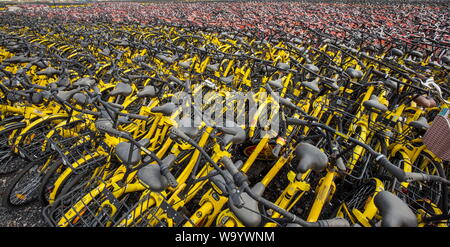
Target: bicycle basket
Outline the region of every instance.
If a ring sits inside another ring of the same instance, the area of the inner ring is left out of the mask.
[[[161,194],[161,201],[153,206],[148,208],[142,205],[148,202],[150,193],[141,197],[142,191],[127,193],[117,197],[117,187],[108,185],[108,182],[97,177],[80,185],[61,197],[51,205],[44,208],[43,213],[45,219],[48,224],[52,226],[87,227],[104,227],[121,226],[126,220],[126,226],[167,226],[162,215],[175,218],[174,222],[180,223],[188,218],[173,209]]]
[[[78,173],[85,170],[87,168],[99,163],[106,157],[100,153],[97,148],[97,136],[94,132],[90,131],[83,131],[74,136],[66,137],[62,133],[63,131],[53,135],[49,138],[47,138],[51,149],[57,152],[61,160],[64,165],[71,168],[73,172]]]
[[[439,158],[446,161],[450,161],[450,119],[448,116],[449,108],[445,108],[440,114],[436,116],[432,123],[430,127],[426,132],[423,138],[424,143],[430,151],[434,153]]]

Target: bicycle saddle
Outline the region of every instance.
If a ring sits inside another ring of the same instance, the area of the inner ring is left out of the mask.
[[[192,119],[188,117],[187,117],[180,119],[179,125],[180,125],[177,129],[179,130],[191,138],[195,137],[199,133],[199,129],[196,127],[194,127],[193,121],[191,121]]]
[[[448,65],[450,65],[450,56],[446,56],[442,57],[442,62]]]
[[[417,227],[417,220],[416,216],[406,203],[396,196],[390,192],[386,191],[381,191],[375,196],[374,201],[375,205],[378,209],[382,217],[382,221],[381,225],[384,227]]]
[[[337,84],[337,80],[335,79],[328,78],[324,78],[322,82],[324,86],[328,88],[333,91],[335,91],[339,90],[340,86]]]
[[[410,54],[414,57],[421,59],[423,58],[423,54],[421,52],[417,51],[413,50],[415,51],[411,51]]]
[[[179,45],[180,46],[176,46],[176,48],[182,51],[185,51],[185,48],[183,46]]]
[[[133,145],[133,149],[131,153],[131,157],[128,156],[130,156],[131,146],[133,144],[126,142],[122,142],[116,145],[115,152],[120,161],[126,165],[134,165],[140,161],[141,159],[140,148],[135,145]],[[149,139],[146,138],[141,140],[138,143],[142,146],[146,147],[149,143]]]
[[[278,78],[280,79],[273,80],[269,80],[267,83],[272,87],[273,87],[277,89],[282,89],[283,87],[282,82],[282,78]]]
[[[312,64],[307,64],[304,66],[305,68],[306,69],[313,72],[314,73],[318,73],[320,69],[316,66]]]
[[[347,74],[353,79],[359,79],[363,77],[363,72],[359,70],[356,70],[352,68],[348,68],[346,71]]]
[[[221,194],[225,196],[227,196],[229,195],[226,187],[226,182],[224,178],[221,174],[218,174],[211,177],[210,180],[222,193]],[[242,167],[244,161],[240,160],[234,163],[234,164],[238,170]],[[226,170],[223,170],[224,173],[228,178],[232,179],[232,175]],[[218,172],[214,170],[209,173],[210,175]]]
[[[70,81],[69,78],[64,76],[65,77],[60,78],[56,83],[57,86],[60,87],[68,87],[70,85]]]
[[[371,99],[363,102],[363,106],[369,109],[370,110],[375,110],[375,109],[381,112],[385,112],[389,109],[386,106],[379,102],[378,97],[375,95],[371,95]]]
[[[290,69],[290,65],[287,65],[289,64],[279,62],[276,67],[282,70],[286,70]]]
[[[66,91],[59,91],[57,94],[57,98],[58,96],[61,100],[66,101],[73,97],[73,95],[80,91],[79,89],[72,89],[74,90]]]
[[[178,57],[177,56],[169,57],[166,56],[161,54],[157,54],[159,55],[156,55],[156,57],[170,64],[174,63],[177,58],[178,60]]]
[[[393,81],[393,80],[388,79],[381,82],[383,83],[383,84],[392,89],[395,90],[398,88],[398,82]]]
[[[420,117],[418,120],[410,122],[409,125],[414,128],[420,130],[426,130],[431,126],[428,124],[428,120],[424,117]]]
[[[315,171],[323,171],[326,167],[328,162],[328,158],[326,154],[318,148],[308,143],[303,142],[298,144],[295,150],[295,154],[298,159],[296,170],[301,173],[305,173],[307,170],[311,169]]]
[[[231,84],[233,82],[234,76],[235,75],[231,75],[227,77],[221,77],[220,80],[221,81],[227,84]]]
[[[377,50],[373,45],[369,45],[365,47],[364,46],[364,50],[373,52],[377,52]]]
[[[183,68],[185,69],[189,69],[192,63],[192,61],[187,61],[183,62],[179,62],[178,65]]]
[[[81,78],[77,80],[77,81],[72,84],[75,86],[82,86],[91,87],[95,85],[96,83],[96,82],[93,78],[85,77],[83,78]]]
[[[403,51],[401,51],[401,50],[397,48],[393,48],[392,50],[391,48],[391,54],[395,56],[400,57],[404,55]]]
[[[320,93],[320,88],[318,86],[319,82],[318,84],[318,79],[314,79],[316,80],[308,81],[301,82],[301,84],[311,90],[316,93]]]
[[[119,39],[115,39],[110,42],[110,43],[114,45],[121,46],[129,46],[129,42],[125,41],[127,40]]]
[[[170,155],[163,159],[161,165],[155,164],[150,164],[145,166],[140,169],[137,173],[138,180],[143,184],[147,186],[151,191],[155,192],[159,192],[163,191],[167,188],[169,184],[168,180],[161,172],[161,166],[169,167],[175,162],[176,156]]]
[[[125,96],[125,97],[131,94],[132,93],[132,89],[130,85],[120,82],[115,87],[110,93],[111,96],[116,96],[118,95]]]
[[[240,144],[244,142],[246,139],[246,134],[245,130],[244,130],[234,122],[230,121],[226,121],[226,126],[228,127],[218,127],[218,129],[224,133],[224,135],[223,139],[224,145],[228,145],[230,143],[236,144]]]
[[[436,101],[432,98],[428,96],[425,96],[422,95],[415,97],[413,101],[419,106],[426,108],[430,108],[435,107],[437,106]]]
[[[51,67],[46,68],[45,70],[37,72],[36,74],[39,75],[48,75],[46,76],[58,75],[62,72],[61,71]]]
[[[156,89],[152,86],[150,85],[143,88],[143,89],[136,94],[136,96],[140,98],[151,97],[151,98],[156,96]]]
[[[41,104],[43,101],[44,96],[43,93],[39,92],[36,92],[31,94],[31,103],[35,105]]]
[[[215,63],[217,64],[207,65],[206,67],[207,69],[215,72],[219,70],[219,63]]]
[[[157,113],[161,113],[165,116],[169,116],[173,114],[173,113],[177,108],[175,104],[171,102],[164,104],[160,106],[154,107],[151,110],[152,112]]]
[[[31,58],[20,55],[21,56],[14,56],[10,58],[3,60],[3,62],[8,63],[28,63],[34,60],[34,58]]]
[[[109,56],[110,54],[110,50],[107,46],[106,48],[101,50],[99,53],[100,54],[105,56]]]
[[[72,98],[76,101],[76,103],[80,105],[84,105],[88,104],[89,101],[87,96],[83,93],[79,93],[79,92],[75,94],[74,94]]]
[[[255,227],[259,226],[262,220],[261,214],[259,212],[258,202],[252,198],[245,192],[241,194],[241,198],[243,202],[243,208],[237,208],[230,199],[228,203],[230,208],[230,209],[241,222],[243,224],[248,227]],[[260,196],[264,193],[265,187],[260,181],[252,187],[252,191],[256,194]]]

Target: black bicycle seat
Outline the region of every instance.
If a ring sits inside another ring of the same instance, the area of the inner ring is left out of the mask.
[[[39,75],[45,75],[49,76],[62,74],[61,73],[61,71],[51,67],[46,68],[45,70],[37,72],[36,74]]]
[[[151,191],[155,192],[159,192],[163,191],[167,188],[169,184],[168,180],[161,172],[161,166],[157,164],[150,164],[143,167],[138,171],[137,176],[140,182],[148,187]],[[162,166],[170,167],[174,162],[176,157],[174,155],[170,155],[162,160]]]
[[[167,103],[160,106],[154,107],[151,110],[152,112],[157,113],[162,113],[164,116],[168,116],[172,115],[177,108],[175,104],[171,102],[169,103]]]
[[[111,96],[115,96],[120,95],[125,97],[131,94],[132,93],[132,89],[130,85],[121,82],[116,85],[116,87],[110,93]]]
[[[383,84],[392,89],[395,90],[398,88],[398,82],[388,79],[385,80],[381,82],[383,83]]]
[[[206,67],[207,69],[215,72],[219,70],[219,63],[215,63],[217,64],[207,65]]]
[[[288,70],[290,69],[290,65],[287,65],[289,64],[279,62],[276,67],[281,70]]]
[[[320,89],[318,85],[319,85],[318,80],[313,80],[311,81],[307,81],[301,82],[301,84],[312,91],[316,93],[320,93]]]
[[[326,154],[318,148],[308,143],[303,142],[297,145],[295,152],[296,156],[298,159],[298,163],[296,169],[299,173],[304,173],[310,169],[317,171],[321,171],[325,169],[328,163],[328,158]]]
[[[152,86],[150,85],[143,88],[143,89],[136,94],[136,96],[140,98],[151,97],[155,97],[156,95],[156,89]]]
[[[221,81],[227,84],[228,85],[232,83],[234,78],[234,75],[231,75],[227,77],[221,77],[220,80]]]
[[[83,86],[90,87],[94,86],[96,82],[93,78],[85,77],[83,78],[81,78],[77,80],[77,81],[72,84],[75,86]]]
[[[404,55],[403,51],[401,51],[401,50],[397,48],[393,48],[392,50],[391,48],[391,53],[395,56],[400,57]]]
[[[89,103],[88,97],[83,93],[78,93],[74,94],[72,98],[76,101],[77,104],[81,105],[85,105]]]
[[[74,94],[75,94],[81,90],[77,89],[72,89],[74,90],[66,91],[61,91],[57,93],[57,98],[58,96],[61,100],[66,101],[72,98]]]
[[[177,129],[185,134],[191,138],[195,137],[199,133],[199,129],[198,128],[194,126],[194,123],[191,118],[187,117],[183,118],[182,118],[179,123],[179,127]]]
[[[230,209],[241,222],[243,224],[248,227],[256,227],[260,225],[262,220],[261,214],[258,206],[258,202],[251,197],[245,192],[241,194],[241,198],[243,202],[243,207],[238,208],[233,204],[231,200],[229,200],[229,205]],[[260,196],[264,193],[265,186],[260,182],[253,186],[252,191],[256,194]]]
[[[416,50],[410,52],[410,54],[414,57],[421,59],[423,58],[423,53],[422,53],[418,51],[414,51]]]
[[[353,79],[359,79],[363,77],[363,72],[359,70],[356,70],[352,68],[348,68],[346,71],[347,74]]]
[[[118,158],[126,165],[133,165],[137,163],[141,160],[140,148],[135,145],[133,145],[133,149],[130,158],[131,145],[133,144],[126,142],[122,142],[118,144],[117,145],[115,151]],[[141,140],[138,143],[142,146],[146,147],[149,143],[149,139],[146,138]]]
[[[178,65],[183,68],[185,69],[189,69],[192,63],[192,61],[187,61],[183,62],[179,62]]]
[[[273,87],[277,89],[282,89],[283,87],[282,82],[282,78],[278,78],[280,79],[273,80],[269,80],[267,83],[272,87]]]
[[[428,124],[428,120],[424,117],[423,116],[418,119],[418,120],[410,122],[409,125],[414,128],[420,130],[426,130],[431,126]]]
[[[160,54],[157,54],[156,57],[163,61],[168,63],[171,64],[175,62],[178,57],[174,56],[172,57],[168,57],[164,55]]]
[[[327,78],[323,78],[323,80],[321,81],[323,85],[333,91],[336,91],[340,89],[340,87],[337,83],[337,80],[335,79]]]
[[[382,227],[417,227],[417,220],[416,216],[406,203],[396,196],[390,192],[386,191],[381,191],[375,196],[374,201],[375,205],[378,209],[382,217]]]
[[[306,69],[313,72],[314,73],[318,73],[320,69],[316,66],[313,64],[307,64],[304,66],[305,68]]]
[[[379,102],[378,97],[374,95],[372,95],[370,99],[364,102],[363,101],[363,106],[369,109],[370,110],[375,111],[377,110],[381,112],[385,112],[389,109],[386,106]]]
[[[246,134],[245,130],[244,130],[234,122],[232,121],[228,121],[227,119],[226,123],[226,127],[218,127],[218,129],[224,133],[223,139],[224,145],[228,145],[229,143],[238,144],[244,143],[246,139]]]
[[[70,81],[69,78],[64,76],[65,77],[60,78],[56,83],[57,86],[60,87],[68,87],[70,85]]]
[[[139,180],[148,187],[151,191],[156,192],[161,192],[165,190],[168,186],[168,182],[167,178],[161,175],[161,173],[160,166],[156,164],[150,164],[140,169],[137,174]]]

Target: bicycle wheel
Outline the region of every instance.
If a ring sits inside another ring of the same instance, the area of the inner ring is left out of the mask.
[[[99,156],[99,157],[88,159],[84,162],[89,166],[86,169],[77,173],[72,172],[68,175],[62,179],[60,177],[68,168],[59,161],[55,161],[53,165],[48,170],[43,178],[41,185],[39,189],[39,196],[40,200],[43,205],[47,205],[51,203],[61,196],[72,190],[75,187],[80,184],[82,180],[90,177],[94,168],[102,166],[106,164],[107,160],[105,156]],[[59,180],[57,186],[55,186],[55,181]],[[80,164],[81,167],[84,164]]]
[[[54,183],[60,174],[64,166],[61,161],[57,160],[55,160],[51,165],[49,169],[46,171],[40,184],[39,191],[39,199],[42,205],[45,206],[49,204],[49,194],[53,191],[54,187]]]
[[[3,162],[2,167],[0,167],[0,173],[4,172],[5,168],[9,172],[13,172],[23,168],[23,163],[27,164],[26,160],[31,161],[40,160],[44,157],[50,154],[51,150],[47,149],[43,150],[42,147],[46,140],[46,136],[53,128],[54,124],[51,123],[56,120],[62,120],[66,117],[54,117],[56,118],[47,119],[37,124],[29,129],[24,133],[16,136],[18,143],[15,143],[15,147],[18,151],[24,162],[19,162],[15,159],[13,159],[8,162]]]
[[[19,132],[24,126],[25,128],[25,123],[20,122],[18,123],[9,124],[6,128],[1,130],[0,133],[0,174],[8,174],[14,172],[23,167],[24,162],[22,158],[18,156],[13,153],[10,147],[10,142],[14,141],[13,132]]]
[[[417,211],[421,209],[422,210],[431,216],[435,215],[435,211],[430,209],[430,205],[436,206],[443,212],[447,212],[448,208],[448,187],[440,183],[425,181],[415,182],[409,183],[407,187],[401,186],[397,187],[398,195],[412,208]],[[415,161],[412,165],[412,172],[422,173],[444,177],[446,177],[442,164],[438,162],[427,152],[421,152]]]
[[[27,167],[19,171],[19,173],[15,176],[6,189],[2,201],[4,206],[10,208],[14,208],[26,205],[34,201],[38,196],[38,190],[40,182],[43,174],[42,169],[46,162],[44,161],[36,161],[38,162],[33,162]]]

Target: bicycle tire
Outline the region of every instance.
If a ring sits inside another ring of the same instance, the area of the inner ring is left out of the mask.
[[[3,206],[11,209],[20,207],[25,206],[37,199],[37,194],[40,177],[39,165],[33,162],[29,166],[25,168],[20,170],[17,174],[11,181],[5,190],[4,195],[2,198],[2,202]]]

